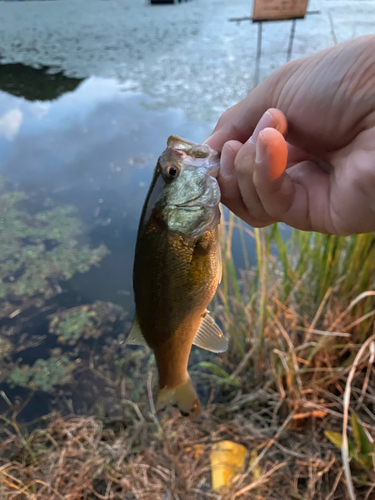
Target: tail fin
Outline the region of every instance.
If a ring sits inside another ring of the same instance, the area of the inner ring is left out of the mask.
[[[156,411],[160,411],[169,405],[177,405],[182,415],[188,416],[192,419],[195,419],[199,417],[201,413],[201,409],[198,397],[188,374],[186,381],[180,385],[174,388],[170,388],[166,387],[159,390],[156,407]]]

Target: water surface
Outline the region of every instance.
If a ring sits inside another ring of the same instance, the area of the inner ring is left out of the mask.
[[[120,314],[115,329],[107,328],[106,337],[88,345],[87,349],[100,350],[109,337],[127,333],[134,313],[134,307],[131,276],[136,235],[141,210],[157,158],[165,147],[167,136],[176,134],[201,143],[212,131],[212,125],[187,120],[183,112],[172,108],[161,111],[154,110],[152,98],[128,88],[114,79],[91,77],[84,79],[67,78],[61,73],[54,73],[45,67],[37,69],[15,64],[0,66],[0,175],[7,180],[5,187],[8,191],[24,192],[29,196],[25,210],[30,214],[43,213],[53,207],[74,206],[80,223],[81,233],[77,241],[78,246],[88,245],[93,249],[103,245],[110,251],[97,265],[82,273],[75,273],[71,279],[58,281],[58,289],[53,296],[36,305],[19,306],[17,300],[11,300],[12,307],[5,312],[6,300],[0,303],[3,307],[2,324],[4,338],[12,341],[17,337],[18,347],[10,359],[21,368],[27,364],[32,367],[37,359],[47,360],[56,347],[77,362],[85,356],[74,343],[70,346],[59,342],[50,332],[50,315],[99,301],[120,306],[126,315],[125,321]],[[33,418],[53,408],[59,392],[66,397],[67,385],[62,392],[59,384],[50,391],[38,390],[24,412],[27,419]],[[70,404],[72,410],[90,411],[97,403],[96,396],[80,393],[77,388],[73,391],[76,397],[75,405]],[[19,397],[24,401],[29,389],[18,386],[10,387],[3,378],[1,388],[12,403]],[[44,336],[35,346],[24,348],[25,343],[39,336]],[[235,257],[241,261],[241,249],[239,239],[234,246]],[[86,372],[81,378],[88,383],[93,373]],[[0,398],[1,408],[6,409],[8,404]],[[18,275],[8,278],[17,281]],[[120,349],[115,356],[121,358]]]

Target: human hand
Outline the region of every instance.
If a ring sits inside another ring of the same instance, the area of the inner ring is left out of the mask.
[[[213,148],[221,152],[221,164],[219,178],[223,203],[238,216],[254,227],[261,227],[280,221],[296,228],[331,234],[344,235],[375,231],[375,35],[354,39],[308,57],[293,61],[278,69],[241,101],[223,114],[207,142]]]

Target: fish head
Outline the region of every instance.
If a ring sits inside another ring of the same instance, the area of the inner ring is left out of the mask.
[[[166,149],[159,159],[156,169],[157,180],[154,184],[156,199],[153,196],[155,204],[163,220],[171,231],[177,232],[189,237],[195,237],[215,228],[220,221],[220,211],[219,206],[221,195],[219,186],[216,178],[219,171],[219,154],[205,144],[199,145],[172,135],[168,140]]]

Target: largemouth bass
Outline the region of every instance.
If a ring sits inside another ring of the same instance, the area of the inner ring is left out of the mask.
[[[218,235],[220,191],[216,178],[219,168],[219,155],[207,145],[199,145],[172,135],[167,142],[167,147],[158,160],[142,212],[138,231],[133,272],[133,284],[136,315],[126,343],[133,344],[146,344],[154,351],[159,377],[159,389],[156,407],[158,412],[168,405],[177,405],[181,413],[194,418],[200,415],[200,404],[187,370],[192,344],[214,352],[222,352],[227,349],[228,340],[209,314],[206,308],[213,298],[221,278],[221,255]]]

